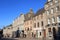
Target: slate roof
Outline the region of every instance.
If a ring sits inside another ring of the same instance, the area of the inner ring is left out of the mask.
[[[46,9],[42,8],[38,10],[34,16],[34,17],[44,13],[46,11],[44,10]]]

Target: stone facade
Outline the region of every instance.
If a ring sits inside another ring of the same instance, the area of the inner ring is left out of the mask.
[[[31,35],[33,25],[33,21],[32,18],[34,15],[34,13],[32,9],[30,9],[30,10],[25,16],[24,27],[25,30],[23,30],[27,32],[28,35],[30,33]]]
[[[59,30],[58,27],[60,27],[60,0],[47,0],[47,3],[45,4],[45,13],[46,15],[45,18],[46,18],[46,21],[45,21],[46,22],[45,24],[46,24],[45,27],[46,28],[46,37],[50,39],[53,39],[53,38],[58,33],[58,31]],[[55,35],[54,34],[55,34]],[[54,35],[54,36],[53,35]]]
[[[36,36],[34,37],[39,38],[43,38],[43,32],[44,22],[44,18],[43,18],[45,10],[44,9],[44,8],[40,9],[36,12],[36,13],[33,18],[33,32]]]
[[[5,27],[4,26],[3,32],[3,36],[7,38],[8,37],[12,37],[12,28],[13,30],[12,25],[13,24],[9,25]]]
[[[24,14],[20,14],[20,16],[16,18],[13,22],[13,34],[11,35],[15,35],[12,37],[16,37],[17,34],[16,33],[18,29],[20,33],[21,32],[24,30],[24,23],[25,17],[24,19]]]
[[[24,19],[24,14],[21,14],[19,17],[16,17],[18,18],[13,21],[13,31],[14,31],[18,30],[19,27],[19,31],[20,30],[24,30],[24,23],[25,17]]]
[[[6,34],[14,32],[14,31],[18,30],[19,27],[19,30],[23,30],[26,31],[28,34],[31,34],[32,37],[32,33],[35,34],[35,36],[36,38],[42,38],[43,39],[43,38],[49,38],[49,39],[53,39],[53,38],[55,35],[58,35],[58,30],[60,32],[60,0],[47,0],[47,3],[46,3],[44,8],[40,9],[36,12],[36,14],[34,14],[33,10],[31,8],[30,11],[27,14],[24,15],[24,14],[22,14],[17,18],[13,21],[12,28],[9,27],[7,27],[3,31],[4,36],[6,36]],[[9,28],[10,28],[10,29]],[[12,29],[13,28],[13,29]],[[12,30],[12,31],[11,30]]]

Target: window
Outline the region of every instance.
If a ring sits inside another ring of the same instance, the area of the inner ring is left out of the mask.
[[[55,3],[58,3],[58,0],[55,0]]]
[[[41,26],[43,26],[43,20],[41,23]]]
[[[48,19],[48,24],[50,24],[50,19]]]
[[[59,24],[60,26],[60,23]]]
[[[57,17],[57,22],[60,23],[60,16]]]
[[[51,32],[51,28],[48,28],[48,31]]]
[[[29,31],[29,28],[27,28],[27,31]]]
[[[59,6],[56,6],[56,12],[59,11]]]
[[[49,15],[49,11],[45,11],[47,12],[47,15]]]
[[[36,28],[36,23],[34,23],[34,28]]]
[[[53,14],[53,7],[51,10],[51,14]]]
[[[49,35],[53,34],[51,32],[51,28],[48,28]]]
[[[50,5],[53,5],[52,1],[51,3],[50,1]]]
[[[55,18],[53,16],[52,21],[52,23],[55,23]]]
[[[29,29],[32,30],[32,27]]]
[[[48,2],[49,2],[53,0],[48,0]]]
[[[41,33],[40,31],[40,35],[41,37]]]
[[[39,21],[37,24],[38,28],[39,26]]]

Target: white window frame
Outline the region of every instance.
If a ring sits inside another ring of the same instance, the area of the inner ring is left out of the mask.
[[[50,24],[50,19],[48,19],[48,24]]]
[[[53,8],[51,8],[51,14],[55,13],[54,12]]]
[[[49,10],[46,11],[47,15],[49,15]]]
[[[55,23],[55,19],[56,18],[52,17],[52,23]]]
[[[55,3],[58,3],[58,0],[55,0]]]
[[[49,3],[51,0],[48,0]]]
[[[57,17],[57,22],[60,23],[60,16]]]
[[[56,6],[56,11],[57,13],[58,9]]]
[[[50,5],[53,5],[53,2],[50,2]]]
[[[59,11],[59,6],[56,6],[56,12]]]

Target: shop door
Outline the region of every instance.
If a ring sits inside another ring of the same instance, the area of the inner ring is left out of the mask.
[[[56,40],[56,30],[53,26],[53,36],[54,40]]]
[[[46,38],[46,30],[44,30],[44,38]]]

